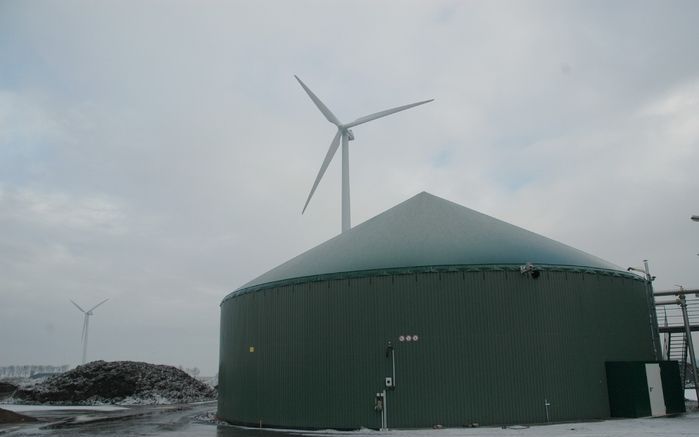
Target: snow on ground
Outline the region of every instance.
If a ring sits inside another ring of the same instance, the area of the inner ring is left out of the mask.
[[[95,406],[70,406],[40,405],[27,405],[5,404],[0,404],[0,408],[10,411],[17,412],[44,411],[63,411],[67,410],[86,411],[114,411],[125,410],[129,408],[109,405]]]
[[[530,426],[510,426],[505,428],[499,427],[433,429],[421,430],[393,430],[384,432],[368,430],[349,432],[330,431],[304,432],[303,435],[316,436],[329,435],[335,437],[342,434],[358,437],[362,436],[375,437],[384,436],[389,437],[479,437],[483,436],[512,437],[551,437],[555,436],[572,437],[674,437],[699,436],[699,411],[695,410],[686,414],[674,417],[645,418],[633,419],[618,419],[593,422],[572,423]]]
[[[697,402],[697,394],[695,389],[685,389],[684,393],[685,399]]]
[[[393,430],[384,432],[369,430],[346,432],[328,430],[311,432],[306,431],[259,429],[238,427],[216,420],[214,402],[193,405],[164,407],[147,407],[142,411],[129,409],[125,412],[101,412],[67,411],[58,416],[50,416],[45,412],[35,414],[45,419],[52,418],[56,421],[48,426],[44,424],[30,424],[8,428],[0,427],[0,434],[15,437],[69,437],[143,435],[154,437],[359,437],[583,437],[680,437],[699,436],[699,411],[694,407],[689,413],[673,417],[609,420],[602,421],[530,426],[434,429],[420,430]],[[59,409],[64,407],[54,406],[49,408]]]

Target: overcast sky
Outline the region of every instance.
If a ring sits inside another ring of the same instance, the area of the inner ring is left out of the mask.
[[[625,268],[649,260],[657,289],[672,289],[675,283],[699,289],[699,224],[689,219],[699,208],[699,1],[472,2],[456,1],[103,2],[99,1],[0,1],[0,364],[76,364],[80,362],[82,317],[69,298],[87,308],[109,297],[91,320],[88,359],[137,360],[201,368],[203,374],[215,374],[218,365],[219,303],[228,292],[292,257],[340,233],[340,164],[334,160],[303,217],[300,212],[335,131],[318,111],[292,76],[296,73],[344,121],[391,107],[431,98],[436,102],[355,128],[350,155],[353,224],[361,223],[423,190],[589,252]]]

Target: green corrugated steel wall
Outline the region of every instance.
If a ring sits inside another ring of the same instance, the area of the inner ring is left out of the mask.
[[[332,280],[276,287],[229,298],[222,304],[219,385],[219,415],[232,422],[268,426],[308,428],[379,428],[381,416],[373,410],[374,394],[383,390],[384,376],[390,376],[390,360],[384,353],[389,339],[395,346],[397,388],[387,395],[389,427],[461,426],[468,423],[500,424],[545,422],[545,398],[550,402],[551,421],[609,417],[604,361],[653,360],[644,283],[633,279],[585,273],[544,271],[536,281],[511,271],[427,273]],[[419,335],[418,342],[398,342],[399,335]]]

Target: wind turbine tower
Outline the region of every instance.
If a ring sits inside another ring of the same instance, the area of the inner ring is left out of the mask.
[[[77,303],[72,300],[70,300],[73,305],[84,314],[84,320],[82,332],[82,341],[83,345],[82,360],[82,364],[86,364],[86,356],[88,339],[89,317],[93,315],[93,311],[98,307],[110,299],[106,299],[86,311],[81,308]]]
[[[294,76],[326,119],[337,127],[337,131],[319,171],[303,209],[302,214],[304,213],[315,191],[327,168],[334,156],[341,142],[342,145],[342,232],[348,231],[351,227],[350,204],[349,173],[349,155],[348,142],[355,139],[353,132],[350,128],[420,105],[434,101],[432,99],[397,107],[375,113],[361,117],[349,123],[342,123],[314,93],[296,76]]]

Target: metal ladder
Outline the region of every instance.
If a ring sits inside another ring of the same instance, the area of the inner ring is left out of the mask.
[[[686,387],[688,372],[690,366],[687,362],[687,349],[688,351],[686,335],[683,333],[667,333],[666,336],[667,341],[666,348],[668,360],[677,361],[679,362],[680,377],[684,386]]]

